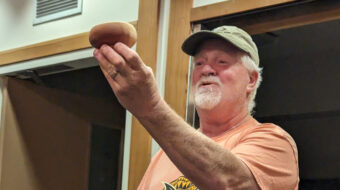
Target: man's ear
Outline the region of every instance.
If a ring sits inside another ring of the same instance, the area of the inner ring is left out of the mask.
[[[249,82],[247,86],[247,94],[249,94],[255,89],[256,85],[256,84],[258,80],[259,74],[257,73],[259,72],[253,71],[249,73]]]

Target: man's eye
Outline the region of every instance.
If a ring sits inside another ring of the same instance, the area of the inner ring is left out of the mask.
[[[199,66],[202,65],[202,62],[195,62],[195,66]]]
[[[223,60],[220,60],[219,63],[222,64],[227,64],[227,62]]]

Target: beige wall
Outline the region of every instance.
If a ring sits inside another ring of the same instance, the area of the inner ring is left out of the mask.
[[[0,51],[11,49],[62,37],[89,31],[91,27],[99,23],[114,21],[136,21],[138,18],[138,8],[139,0],[83,0],[83,10],[81,15],[77,15],[33,26],[34,6],[34,0],[2,0],[0,3],[0,28]]]

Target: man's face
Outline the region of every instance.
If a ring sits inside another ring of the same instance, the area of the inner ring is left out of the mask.
[[[192,84],[195,104],[198,110],[210,110],[214,108],[219,108],[224,109],[229,108],[238,111],[247,106],[247,96],[250,92],[248,86],[250,80],[248,70],[243,65],[240,60],[241,52],[231,45],[221,40],[210,40],[203,43],[194,58],[194,67]]]

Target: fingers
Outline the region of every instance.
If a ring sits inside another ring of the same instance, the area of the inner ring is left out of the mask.
[[[100,51],[96,49],[94,52],[94,55],[95,57],[99,62],[100,67],[108,74],[112,76],[115,75],[116,72],[117,74],[116,67],[108,61]]]
[[[114,50],[118,52],[121,56],[122,55],[131,68],[135,70],[140,70],[143,65],[144,64],[142,60],[135,51],[134,51],[124,44],[119,42],[113,46]]]
[[[113,79],[115,78],[112,78],[112,76],[108,74],[108,72],[104,69],[102,65],[99,65],[101,70],[102,70],[103,73],[105,77],[109,83],[109,84],[114,91],[119,88],[119,84]]]
[[[126,86],[126,78],[125,76],[123,80],[123,76],[121,71],[116,70],[116,68],[104,55],[101,51],[102,50],[95,49],[94,51],[94,55],[97,60],[98,60],[99,64],[100,67],[105,77],[108,81],[110,85],[113,89],[115,92],[121,88],[121,86]]]
[[[119,73],[120,74],[125,76],[129,74],[130,73],[132,69],[130,67],[126,62],[125,59],[109,46],[105,45],[103,45],[100,49],[100,51],[105,58],[106,58],[108,62],[114,65]]]

